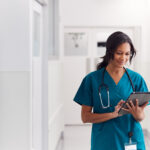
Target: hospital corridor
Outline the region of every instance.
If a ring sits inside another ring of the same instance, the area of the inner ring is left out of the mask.
[[[0,107],[0,150],[109,150],[141,150],[150,150],[150,65],[150,4],[150,0],[12,0],[3,0],[0,6]]]
[[[59,141],[57,145],[56,150],[71,150],[80,149],[78,150],[86,149],[90,149],[90,142],[91,126],[89,125],[85,126],[65,126],[64,132],[65,131],[63,136]],[[82,130],[82,134],[81,132]]]
[[[74,150],[78,149],[79,150],[83,150],[90,149],[90,142],[91,126],[89,125],[85,126],[65,126],[64,134],[60,139],[58,142],[57,147],[56,145],[56,150]],[[150,147],[149,141],[150,135],[147,131],[144,130],[146,143],[146,148],[149,149]]]

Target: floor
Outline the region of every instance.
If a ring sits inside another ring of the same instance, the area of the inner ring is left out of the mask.
[[[65,130],[64,134],[59,142],[58,146],[57,146],[56,150],[90,150],[90,143],[91,129],[91,125],[88,125],[84,126],[65,126]]]
[[[90,150],[90,142],[91,130],[91,126],[89,125],[85,126],[65,126],[65,130],[64,134],[62,134],[61,140],[60,140],[58,145],[56,149],[57,150]],[[146,150],[150,150],[150,134],[147,130],[143,130],[145,138]]]

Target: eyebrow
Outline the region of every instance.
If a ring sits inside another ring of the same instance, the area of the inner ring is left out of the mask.
[[[121,50],[117,50],[116,52],[120,52],[123,53]],[[132,51],[129,51],[125,53],[130,53]]]

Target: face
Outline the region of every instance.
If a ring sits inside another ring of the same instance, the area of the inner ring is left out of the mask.
[[[131,48],[129,43],[124,43],[119,46],[118,47],[115,52],[114,54],[114,58],[115,59],[111,60],[112,65],[114,65],[116,67],[122,68],[128,61],[130,58],[131,49],[130,51]]]

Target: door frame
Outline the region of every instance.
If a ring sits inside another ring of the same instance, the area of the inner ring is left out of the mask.
[[[30,149],[33,150],[48,150],[48,105],[47,106],[48,100],[48,96],[45,96],[45,92],[48,88],[45,83],[48,75],[46,75],[48,68],[49,67],[45,66],[46,62],[45,64],[46,60],[48,65],[48,59],[44,60],[47,56],[48,55],[45,51],[46,49],[44,45],[45,45],[44,38],[45,31],[44,28],[44,11],[45,5],[43,5],[37,1],[35,0],[31,0],[30,3],[30,67],[30,92],[31,90],[30,98],[31,102],[30,105]],[[41,68],[40,82],[39,88],[41,93],[39,102],[37,110],[33,112],[33,107],[34,109],[37,105],[33,99],[33,61],[39,63]],[[33,15],[35,11],[36,12],[40,15],[40,58],[33,56],[33,40],[34,32],[33,34],[34,28],[34,19]],[[37,126],[36,124],[35,117],[36,119],[40,125]],[[43,78],[46,76],[46,79]]]

